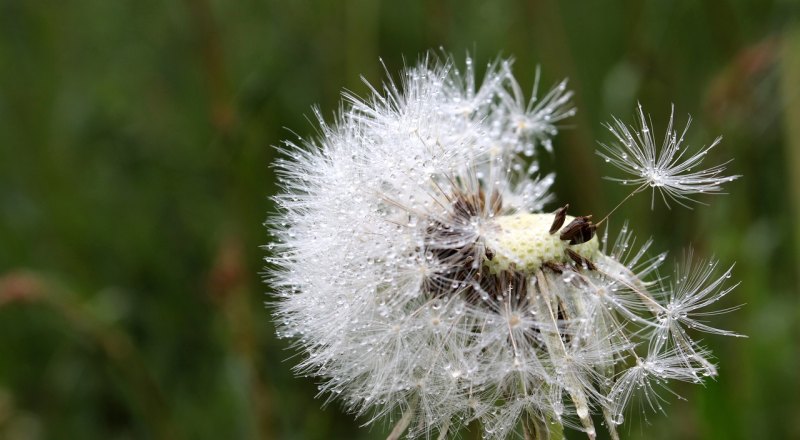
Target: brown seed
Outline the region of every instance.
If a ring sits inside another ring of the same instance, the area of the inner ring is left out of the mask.
[[[596,270],[596,266],[589,260],[571,249],[567,248],[566,251],[567,255],[578,265],[584,267],[589,270]]]
[[[559,263],[553,262],[545,262],[543,265],[554,272],[558,274],[562,274],[566,268],[565,267],[565,266]]]
[[[561,230],[560,237],[561,240],[568,240],[571,245],[585,243],[593,238],[596,227],[591,221],[591,216],[581,216],[576,218]]]
[[[502,209],[503,203],[502,196],[497,190],[493,190],[490,198],[490,202],[489,211],[493,214],[499,214]]]
[[[563,226],[566,216],[567,210],[570,204],[566,204],[566,205],[556,210],[554,214],[555,216],[553,222],[549,231],[549,234],[554,234]]]

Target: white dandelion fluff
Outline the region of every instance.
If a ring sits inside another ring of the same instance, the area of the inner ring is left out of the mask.
[[[537,147],[549,150],[563,120],[575,113],[564,81],[539,98],[525,99],[507,61],[490,64],[482,81],[476,81],[471,59],[461,72],[450,59],[428,58],[364,100],[349,95],[334,123],[328,125],[317,111],[321,134],[316,141],[287,142],[282,149],[285,158],[276,163],[283,192],[274,198],[280,212],[268,223],[276,239],[269,258],[268,281],[279,297],[274,304],[280,337],[292,338],[303,355],[296,372],[320,378],[321,395],[342,402],[347,410],[371,422],[390,419],[395,424],[388,438],[446,436],[473,421],[480,422],[486,438],[547,438],[565,426],[597,436],[592,415],[599,415],[612,439],[630,400],[641,390],[646,407],[661,409],[658,391],[669,380],[697,382],[716,373],[707,350],[691,339],[694,330],[723,335],[734,334],[711,327],[707,308],[734,288],[726,285],[730,270],[717,279],[714,262],[689,267],[672,280],[656,276],[665,255],[647,256],[652,240],[636,249],[627,223],[614,243],[598,237],[591,216],[569,216],[567,205],[553,212],[543,212],[553,175],[538,175]],[[635,135],[619,122],[615,133],[624,146],[610,147],[605,157],[626,171],[639,175],[636,185],[655,183],[668,197],[682,199],[698,192],[719,192],[722,168],[699,169],[701,158],[678,149],[684,139],[671,135],[660,153],[647,131]]]
[[[720,193],[722,183],[734,180],[740,176],[723,176],[728,162],[703,168],[702,163],[709,152],[721,142],[722,138],[718,137],[709,145],[693,152],[683,144],[691,122],[691,117],[682,132],[673,129],[674,110],[673,106],[663,142],[659,148],[641,105],[638,108],[639,127],[629,126],[617,118],[606,126],[618,141],[611,144],[600,144],[604,149],[597,154],[630,176],[623,178],[609,178],[624,184],[637,186],[637,192],[649,186],[660,193],[665,203],[669,206],[667,198],[685,206],[693,199],[689,195],[701,193]]]

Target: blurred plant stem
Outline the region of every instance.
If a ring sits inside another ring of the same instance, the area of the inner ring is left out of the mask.
[[[210,102],[210,118],[215,128],[223,135],[231,135],[236,125],[236,111],[227,76],[223,47],[210,4],[205,0],[185,0],[198,39],[197,44],[202,60],[202,68],[206,78]]]
[[[168,406],[159,386],[151,374],[138,350],[128,335],[116,327],[102,321],[84,304],[79,301],[78,296],[38,273],[26,271],[13,271],[0,276],[0,309],[16,304],[38,305],[54,311],[63,318],[71,329],[84,336],[94,345],[100,349],[110,362],[111,367],[121,375],[127,386],[127,391],[137,403],[144,419],[154,438],[161,439],[174,439],[179,437],[177,430],[173,424]]]
[[[261,374],[262,368],[259,355],[259,340],[253,310],[263,312],[263,308],[254,308],[252,302],[254,291],[249,274],[256,273],[247,263],[243,242],[247,242],[240,233],[231,233],[224,236],[218,247],[216,259],[209,277],[209,289],[212,299],[218,307],[231,342],[225,345],[245,368],[249,404],[256,438],[270,439],[275,437],[273,432],[271,394]],[[224,48],[211,3],[207,0],[185,0],[196,35],[201,63],[207,82],[211,120],[221,137],[219,145],[226,150],[234,150],[238,153],[242,146],[235,136],[239,134],[235,97],[230,88]],[[244,230],[252,218],[252,208],[248,193],[247,182],[233,172],[230,177],[233,184],[227,188],[232,224],[245,225],[235,231]]]
[[[787,161],[790,184],[788,189],[795,220],[800,218],[800,26],[796,25],[787,30],[783,43],[781,61],[781,83],[784,111],[787,147]],[[795,225],[794,233],[796,261],[800,262],[800,229]],[[798,270],[800,274],[800,266]]]
[[[379,58],[378,47],[378,30],[380,2],[369,0],[349,0],[345,2],[346,47],[346,76],[348,80],[348,88],[352,90],[364,89],[364,85],[360,83],[359,78],[364,78],[373,82],[378,80],[377,62]]]
[[[531,24],[530,29],[531,38],[541,55],[541,63],[551,69],[560,69],[559,74],[570,78],[578,78],[578,66],[574,59],[565,29],[559,3],[553,0],[535,0],[527,3],[528,20]],[[580,178],[568,179],[565,184],[569,187],[570,194],[577,195],[586,193],[585,182],[601,182],[599,171],[591,154],[587,154],[587,146],[594,145],[595,136],[590,128],[595,125],[588,117],[589,112],[583,100],[585,95],[581,90],[581,82],[573,81],[568,85],[575,93],[573,99],[578,112],[570,123],[570,130],[564,130],[566,154],[570,159],[571,176],[580,176]],[[592,197],[586,198],[584,208],[588,212],[602,213],[607,206],[603,191],[592,191]]]
[[[251,301],[253,290],[247,281],[249,271],[245,262],[242,240],[235,233],[222,240],[209,279],[209,288],[212,299],[219,306],[228,331],[230,342],[226,347],[231,347],[235,355],[246,368],[250,405],[257,435],[261,439],[275,438],[273,431],[271,394],[260,374],[263,370],[260,363],[258,339]],[[260,313],[264,309],[256,308]]]

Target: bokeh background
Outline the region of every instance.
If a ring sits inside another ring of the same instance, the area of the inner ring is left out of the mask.
[[[544,167],[557,170],[556,194],[579,212],[605,213],[626,193],[600,177],[611,172],[594,154],[597,141],[610,140],[602,125],[613,114],[632,122],[637,100],[649,111],[658,130],[663,130],[673,102],[681,125],[690,112],[694,117],[689,143],[699,145],[725,134],[711,161],[734,157],[730,170],[745,177],[727,186],[730,195],[703,199],[710,206],[650,210],[649,196],[632,200],[617,215],[677,257],[691,243],[698,253],[736,264],[735,277],[742,283],[726,300],[726,305],[747,304],[740,311],[714,318],[716,324],[749,335],[749,339],[706,337],[721,364],[721,376],[702,387],[677,385],[666,413],[630,418],[622,430],[628,439],[800,439],[800,298],[797,293],[800,252],[800,7],[792,0],[559,1],[463,0],[406,1],[102,0],[0,0],[0,439],[382,439],[391,427],[380,425],[364,428],[335,403],[322,409],[313,379],[293,377],[290,342],[276,339],[267,306],[269,287],[260,280],[268,234],[263,225],[278,187],[270,164],[282,139],[315,134],[308,117],[316,103],[328,117],[337,109],[342,88],[366,94],[360,75],[377,84],[383,79],[382,59],[391,73],[416,61],[426,50],[443,48],[461,60],[470,52],[481,65],[503,55],[516,57],[516,75],[528,89],[539,64],[546,84],[568,76],[579,112],[557,139],[555,156],[543,158]]]

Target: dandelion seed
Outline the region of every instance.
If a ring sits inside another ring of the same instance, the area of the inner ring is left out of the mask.
[[[597,231],[591,215],[572,216],[567,205],[553,212],[543,211],[554,175],[537,176],[539,145],[550,151],[559,123],[573,113],[564,81],[543,96],[526,101],[506,61],[490,64],[483,80],[476,81],[471,59],[462,73],[450,59],[428,58],[363,101],[349,95],[336,121],[326,125],[318,111],[320,138],[286,143],[276,165],[284,192],[274,198],[280,211],[269,223],[277,242],[270,244],[268,280],[277,293],[275,316],[281,337],[292,338],[303,356],[295,371],[321,379],[320,393],[370,423],[387,418],[395,423],[389,438],[456,435],[461,426],[478,420],[486,438],[504,439],[518,435],[535,435],[541,440],[565,426],[583,431],[589,439],[597,436],[592,414],[600,415],[611,438],[619,438],[616,429],[629,402],[642,391],[646,408],[661,410],[662,398],[656,393],[670,380],[697,382],[716,372],[708,352],[691,339],[694,331],[733,336],[710,326],[706,309],[733,289],[723,285],[730,272],[714,277],[715,264],[686,265],[670,285],[656,276],[665,254],[648,257],[650,239],[636,250],[631,230],[626,223],[612,247]],[[683,140],[672,134],[658,154],[641,111],[642,131],[635,136],[619,121],[615,132],[626,147],[612,147],[604,158],[636,176],[627,183],[654,187],[681,201],[690,194],[720,190],[722,166],[689,171],[703,159],[678,150]],[[643,174],[636,168],[648,164],[654,169]]]
[[[640,103],[638,107],[639,129],[628,125],[616,118],[606,126],[618,141],[611,144],[600,143],[604,150],[596,152],[606,161],[632,177],[610,179],[624,184],[638,187],[635,193],[648,187],[653,188],[653,197],[657,191],[669,207],[668,199],[684,206],[693,200],[690,195],[705,193],[712,194],[721,192],[721,185],[741,176],[723,176],[728,162],[705,168],[701,166],[708,153],[721,142],[721,137],[716,138],[710,145],[693,152],[683,145],[685,137],[691,123],[691,117],[681,133],[673,129],[674,111],[673,105],[663,143],[658,147],[644,112]],[[654,204],[654,196],[650,205]]]

